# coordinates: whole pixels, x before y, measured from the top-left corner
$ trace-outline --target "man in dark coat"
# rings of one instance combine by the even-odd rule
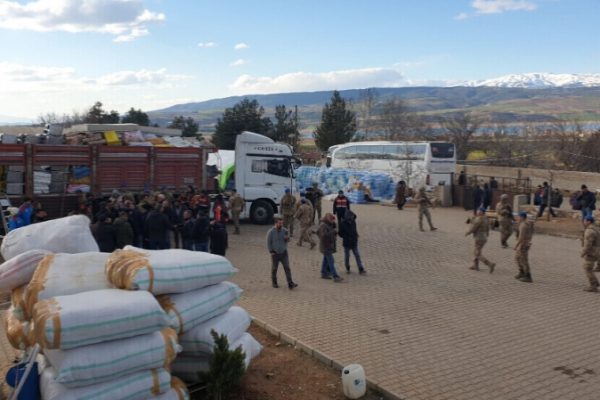
[[[337,216],[338,224],[345,214],[345,211],[350,209],[350,200],[345,196],[343,190],[338,190],[338,196],[334,199],[333,204],[333,213]]]
[[[343,238],[344,256],[345,266],[347,273],[350,273],[350,250],[354,255],[360,274],[366,274],[366,270],[364,269],[358,248],[358,235],[356,223],[356,214],[349,210],[347,210],[339,226],[339,236]]]
[[[228,235],[225,223],[225,221],[221,220],[219,221],[215,220],[211,222],[209,230],[210,244],[210,253],[225,256],[226,254],[226,250],[228,246]]]
[[[332,279],[336,282],[340,282],[344,279],[337,274],[334,263],[334,257],[333,255],[336,251],[336,229],[335,216],[328,212],[322,219],[318,231],[318,235],[320,239],[320,244],[319,248],[323,256],[321,268],[321,277],[324,279]]]
[[[477,216],[477,210],[482,206],[483,198],[483,191],[477,183],[473,187],[472,197],[473,201],[473,214]]]
[[[204,207],[200,207],[198,211],[198,216],[194,223],[193,236],[194,247],[195,251],[209,252],[209,235],[210,221],[209,217],[208,208]]]
[[[96,228],[94,231],[96,241],[99,247],[100,252],[105,252],[109,253],[113,252],[116,248],[116,236],[114,226],[112,225],[112,221],[108,215],[100,212],[97,216],[98,221]]]
[[[134,241],[134,232],[131,225],[129,221],[129,211],[122,208],[119,212],[119,216],[114,222],[113,226],[114,226],[116,241],[116,248],[121,249],[128,245],[132,245]]]
[[[193,236],[194,230],[195,222],[192,216],[192,210],[186,209],[183,213],[182,217],[183,219],[183,224],[181,230],[182,244],[182,248],[188,250],[194,250],[194,234]]]
[[[145,223],[145,233],[148,240],[148,248],[153,250],[164,249],[170,249],[169,237],[168,235],[172,227],[170,222],[168,216],[159,209],[154,209],[148,213]]]

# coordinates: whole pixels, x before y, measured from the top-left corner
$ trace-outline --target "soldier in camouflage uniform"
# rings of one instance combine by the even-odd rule
[[[324,194],[320,188],[318,187],[318,183],[314,181],[313,186],[313,195],[314,211],[316,216],[318,216],[317,222],[318,221],[320,221],[322,217],[322,198]]]
[[[280,210],[282,217],[283,225],[288,231],[290,237],[293,237],[294,225],[294,215],[296,211],[296,199],[291,193],[290,189],[285,189],[285,193],[280,202]]]
[[[580,256],[584,259],[583,267],[589,282],[590,286],[583,290],[590,292],[597,292],[598,290],[599,282],[593,270],[594,264],[600,259],[600,227],[594,224],[594,218],[590,215],[585,215],[583,222],[585,228],[583,236],[583,248]]]
[[[313,222],[313,210],[309,203],[309,201],[302,197],[300,206],[294,216],[300,222],[301,232],[299,240],[297,243],[298,246],[302,246],[303,241],[310,243],[310,248],[312,249],[316,246],[316,242],[312,239],[311,234],[311,229]]]
[[[504,249],[508,247],[507,241],[512,233],[513,213],[511,205],[509,203],[508,194],[502,194],[500,200],[496,206],[496,212],[499,224],[501,240],[501,245]]]
[[[239,222],[241,213],[244,209],[245,203],[244,199],[239,195],[235,189],[232,190],[232,195],[229,201],[229,204],[235,229],[233,234],[240,234],[240,226]]]
[[[432,207],[433,205],[425,192],[425,187],[420,187],[417,195],[415,198],[418,204],[419,225],[420,231],[424,231],[423,226],[423,216],[425,216],[429,225],[431,231],[438,229],[432,226],[431,215],[428,207]]]
[[[518,228],[517,235],[518,239],[514,247],[515,252],[515,260],[517,264],[519,272],[515,277],[517,279],[523,282],[532,282],[528,257],[528,252],[531,244],[533,233],[533,224],[527,221],[527,212],[520,212],[519,215]]]
[[[491,262],[482,255],[482,250],[487,241],[489,234],[489,223],[487,218],[485,215],[485,209],[479,208],[477,211],[476,217],[471,221],[471,228],[464,234],[467,236],[472,234],[475,242],[473,265],[469,269],[475,270],[479,271],[479,261],[483,262],[489,269],[490,273],[493,273],[496,264]]]

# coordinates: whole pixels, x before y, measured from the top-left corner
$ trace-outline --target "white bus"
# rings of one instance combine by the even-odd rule
[[[456,166],[456,158],[454,144],[446,142],[408,142],[386,141],[370,141],[366,142],[351,142],[330,147],[328,154],[331,154],[331,168],[344,168],[385,172],[391,175],[395,181],[404,180],[409,187],[416,188],[422,186],[450,185]]]

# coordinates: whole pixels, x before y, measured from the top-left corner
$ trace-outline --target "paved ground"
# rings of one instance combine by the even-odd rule
[[[578,240],[535,235],[531,256],[534,284],[516,282],[512,250],[500,249],[498,232],[493,233],[483,253],[498,264],[495,273],[468,271],[473,239],[464,237],[466,212],[456,209],[435,209],[432,214],[439,231],[422,233],[416,228],[416,209],[401,210],[377,205],[353,206],[358,215],[361,251],[368,271],[367,276],[359,276],[353,262],[353,272],[340,285],[319,278],[321,254],[292,244],[290,250],[294,279],[301,285],[292,292],[285,288],[270,288],[269,261],[264,242],[268,227],[243,225],[241,236],[231,235],[228,256],[240,270],[234,280],[245,290],[240,304],[258,318],[342,364],[361,363],[372,381],[399,397],[412,400],[559,399],[596,400],[600,398],[600,294],[582,292],[586,282],[580,265]],[[342,253],[336,253],[336,265],[343,271]],[[279,284],[284,282],[282,270]]]
[[[498,233],[494,232],[483,253],[498,264],[495,273],[468,271],[473,239],[464,237],[466,213],[457,209],[435,209],[432,214],[439,231],[422,233],[416,228],[416,209],[401,210],[377,205],[353,206],[358,215],[361,250],[369,275],[359,276],[353,262],[353,272],[340,285],[319,278],[321,256],[317,251],[290,245],[293,274],[300,286],[292,292],[285,288],[270,288],[269,259],[264,246],[266,226],[243,225],[241,236],[231,235],[228,256],[240,270],[234,280],[245,290],[240,304],[261,320],[343,365],[361,363],[371,380],[399,398],[414,400],[493,400],[559,399],[596,400],[600,398],[600,294],[584,293],[585,279],[580,265],[578,240],[536,235],[531,253],[534,284],[516,282],[512,251],[500,249]],[[6,340],[1,326],[0,347],[4,368],[14,355]],[[343,270],[342,253],[336,253],[337,268]],[[285,283],[280,270],[280,284]]]

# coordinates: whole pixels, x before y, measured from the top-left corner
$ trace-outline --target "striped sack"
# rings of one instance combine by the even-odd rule
[[[56,376],[56,372],[53,367],[46,367],[40,375],[40,389],[43,400],[114,400],[118,399],[137,400],[145,400],[169,391],[171,387],[171,375],[164,369],[158,369],[146,370],[125,375],[107,382],[75,388],[69,388],[55,381]]]
[[[230,282],[221,282],[221,283],[192,291],[184,293],[158,296],[157,298],[163,308],[168,314],[171,319],[171,326],[180,334],[184,333],[212,318],[225,312],[237,301],[241,294],[242,290],[236,285]]]
[[[67,349],[154,332],[168,326],[170,322],[169,318],[153,296],[149,292],[141,291],[127,291],[116,289],[105,289],[64,296],[60,296],[38,302],[33,308],[34,334],[35,340],[44,349]]]
[[[123,249],[113,252],[106,265],[106,274],[109,280],[118,288],[132,290],[146,290],[155,294],[176,293],[186,292],[221,282],[229,278],[238,270],[224,257],[203,252],[198,252],[178,249],[162,250],[145,250],[127,246]]]
[[[134,372],[157,368],[164,368],[168,370],[180,349],[177,343],[177,336],[173,328],[163,328],[161,331],[129,338],[94,344],[67,350],[45,350],[44,353],[56,372],[56,381],[70,388],[84,386],[109,381]]]
[[[192,355],[199,356],[203,355],[207,356],[213,352],[214,342],[213,338],[210,330],[214,330],[219,334],[227,336],[228,342],[232,343],[238,339],[247,330],[250,325],[251,321],[250,315],[242,308],[237,306],[233,306],[223,314],[210,319],[181,335],[179,339],[180,344],[187,355]]]
[[[28,283],[32,277],[39,262],[47,255],[52,252],[45,250],[36,250],[29,250],[6,261],[0,265],[0,292],[6,292]]]

